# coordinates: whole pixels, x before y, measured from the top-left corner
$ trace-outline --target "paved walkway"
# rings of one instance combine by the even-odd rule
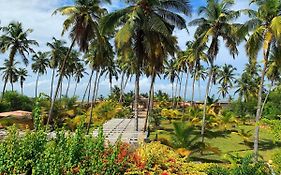
[[[114,143],[120,138],[122,142],[125,142],[131,144],[137,144],[140,142],[144,141],[146,135],[143,131],[144,124],[145,120],[144,118],[139,118],[138,121],[139,126],[138,127],[138,131],[135,130],[135,119],[133,118],[131,119],[112,119],[106,122],[103,126],[103,131],[106,141],[107,139],[110,143]],[[98,135],[98,130],[95,130],[93,133],[94,137]]]

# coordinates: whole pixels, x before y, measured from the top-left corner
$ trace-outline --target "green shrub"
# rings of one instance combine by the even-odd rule
[[[15,91],[8,91],[4,94],[3,98],[3,102],[1,102],[0,107],[0,112],[11,111],[19,110],[32,111],[33,107],[33,103],[34,104],[32,99],[26,96],[20,94]]]
[[[125,170],[125,162],[127,155],[127,147],[120,144],[104,146],[104,139],[103,134],[100,130],[98,137],[95,138],[90,136],[85,136],[83,127],[78,127],[75,133],[66,135],[65,130],[57,131],[55,138],[49,140],[46,133],[42,129],[35,132],[27,132],[24,136],[20,137],[14,126],[9,132],[8,137],[4,139],[4,141],[0,143],[0,174],[31,174],[38,175],[47,174],[51,175],[66,174],[102,174],[107,175],[122,174]]]
[[[229,169],[226,168],[221,166],[215,165],[217,166],[214,166],[207,170],[207,175],[228,175],[230,174]]]
[[[269,169],[266,164],[262,161],[255,161],[254,159],[254,155],[248,155],[244,157],[236,156],[231,156],[230,160],[232,164],[232,167],[230,171],[231,173],[231,175],[269,175],[271,174]]]

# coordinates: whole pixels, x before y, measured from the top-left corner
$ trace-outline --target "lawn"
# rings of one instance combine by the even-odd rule
[[[206,131],[206,142],[210,144],[212,147],[216,147],[220,150],[221,154],[219,155],[211,153],[206,153],[202,155],[198,153],[193,154],[191,158],[196,161],[211,162],[224,162],[229,154],[235,155],[238,154],[242,156],[244,155],[254,153],[252,152],[253,144],[253,137],[251,136],[248,138],[250,142],[245,144],[244,141],[243,136],[239,135],[238,131],[244,130],[245,132],[250,131],[250,135],[254,130],[254,125],[249,125],[241,124],[233,128],[228,128],[225,130],[214,129]],[[271,131],[268,127],[261,127],[260,134],[260,155],[266,160],[270,160],[273,156],[278,147],[280,147],[281,143],[275,143],[273,140],[273,135]],[[166,140],[171,141],[171,136],[173,132],[173,126],[169,121],[163,120],[161,123],[161,130],[158,130],[158,140]],[[150,137],[151,141],[155,139],[156,132],[151,132]],[[193,135],[200,135],[200,130],[195,130]]]

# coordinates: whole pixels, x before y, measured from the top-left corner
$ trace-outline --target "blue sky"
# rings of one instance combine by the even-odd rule
[[[51,16],[52,13],[56,8],[73,3],[71,0],[30,0],[26,1],[22,0],[0,0],[0,17],[1,25],[6,25],[12,21],[19,21],[23,23],[24,28],[31,28],[35,30],[29,37],[38,41],[41,46],[34,49],[37,51],[47,51],[46,42],[50,41],[53,36],[59,39],[69,40],[67,35],[63,36],[60,35],[62,30],[62,24],[65,17],[59,15]],[[221,41],[220,51],[215,64],[221,65],[226,63],[237,67],[237,73],[239,74],[243,69],[248,60],[248,59],[245,53],[244,42],[239,47],[239,56],[234,61],[229,54],[227,49],[223,46],[223,42]],[[189,34],[185,31],[176,30],[174,34],[178,37],[179,46],[184,49],[185,44],[188,40],[192,40],[195,29],[194,27],[189,27]],[[26,95],[33,96],[34,94],[35,81],[36,77],[32,72],[29,64],[28,69],[30,75],[25,83],[25,87],[24,92]],[[50,89],[50,75],[51,71],[49,70],[47,75],[40,77],[39,86],[39,92],[49,93]],[[156,90],[162,90],[171,93],[171,86],[167,80],[160,80],[158,79],[155,86]],[[112,0],[112,4],[104,6],[110,11],[114,11],[125,6],[124,1],[118,0]],[[109,84],[107,79],[103,78],[102,77],[100,87],[100,94],[107,95],[109,91]],[[193,7],[193,18],[197,17],[196,9],[205,3],[205,0],[192,0],[191,3]],[[148,92],[150,80],[142,76],[140,83],[142,93],[143,92]],[[237,0],[234,9],[240,9],[249,8],[249,1],[245,0]],[[204,94],[206,82],[201,81],[201,88],[202,94],[197,87],[196,91],[196,99],[198,100],[203,98]],[[78,87],[77,91],[79,96],[83,93],[87,84],[88,77],[85,77]],[[3,60],[7,58],[8,54],[0,54],[0,65],[3,65]],[[127,87],[126,91],[132,90],[134,86],[134,82],[130,82]],[[70,95],[73,92],[75,83],[72,81],[70,89]],[[246,21],[248,17],[242,16],[238,21]],[[214,86],[212,93],[217,95],[217,90]],[[0,79],[0,87],[2,91],[3,82]],[[19,89],[19,85],[18,82],[15,86],[18,91]],[[188,88],[189,95],[191,91],[191,84]],[[21,58],[17,56],[16,60],[20,61]],[[192,18],[187,18],[188,23]],[[19,67],[25,67],[22,63]],[[119,84],[119,82],[114,82],[115,84]],[[10,87],[8,84],[8,90]]]

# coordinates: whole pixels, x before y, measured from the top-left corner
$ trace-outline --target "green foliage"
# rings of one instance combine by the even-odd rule
[[[269,119],[279,119],[279,118],[281,115],[281,110],[280,105],[281,107],[281,100],[280,102],[281,96],[281,86],[280,86],[276,88],[270,93],[267,101],[264,108],[263,113],[264,116]]]
[[[241,99],[239,99],[236,101],[232,102],[229,108],[230,111],[234,112],[236,116],[237,116],[241,119],[245,121],[248,119],[253,118],[255,118],[252,116],[254,116],[256,112],[256,108],[257,100],[256,98],[250,98],[246,101],[241,101]]]
[[[43,121],[42,117],[41,116],[41,112],[40,101],[40,97],[37,99],[36,100],[35,105],[33,111],[32,116],[33,114],[33,123],[35,124],[33,124],[35,129],[38,130],[42,129]]]
[[[173,122],[174,132],[172,136],[172,142],[174,147],[177,148],[184,148],[190,150],[198,150],[198,144],[196,144],[199,137],[200,136],[194,136],[194,127],[191,125],[187,125],[186,123],[182,122]]]
[[[149,122],[151,127],[155,129],[159,128],[161,124],[161,118],[162,120],[161,112],[161,108],[154,108],[149,115]]]
[[[131,110],[128,108],[123,107],[123,106],[115,101],[109,100],[105,101],[103,101],[96,105],[93,110],[93,122],[97,124],[101,124],[113,118],[121,118],[130,117],[131,113]],[[87,116],[89,116],[90,112],[88,109]]]
[[[229,175],[229,170],[226,168],[221,166],[215,165],[217,166],[214,166],[207,170],[207,175]]]
[[[34,103],[32,99],[26,96],[20,94],[15,91],[8,91],[4,94],[3,99],[3,100],[4,101],[0,102],[0,112],[12,111],[19,110],[32,111],[33,107],[33,103]]]
[[[262,161],[257,161],[257,163],[254,159],[254,155],[248,155],[244,157],[230,155],[230,160],[232,164],[232,169],[231,167],[230,174],[233,175],[253,175],[251,174],[260,175],[270,175],[270,171],[266,164]]]
[[[4,141],[0,143],[0,174],[32,174],[36,175],[47,174],[53,175],[62,174],[103,174],[108,175],[119,174],[123,174],[124,170],[124,164],[127,156],[126,147],[122,147],[122,144],[110,145],[107,147],[104,146],[104,139],[103,134],[100,130],[98,137],[96,138],[84,135],[84,131],[82,127],[78,128],[74,134],[66,135],[64,130],[58,131],[57,130],[55,138],[49,140],[45,132],[41,130],[34,132],[27,132],[24,136],[20,137],[14,127],[10,129],[8,137],[4,139]]]
[[[281,173],[281,150],[279,149],[278,151],[274,156],[273,160],[275,168],[275,170],[279,173]]]

